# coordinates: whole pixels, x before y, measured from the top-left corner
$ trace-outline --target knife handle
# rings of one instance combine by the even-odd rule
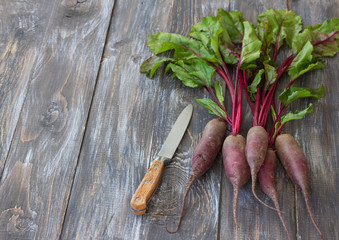
[[[130,203],[131,209],[132,212],[137,215],[143,215],[146,211],[147,204],[149,203],[155,192],[161,180],[163,174],[164,166],[165,166],[163,161],[155,160],[150,167],[147,172],[136,191],[132,198]]]

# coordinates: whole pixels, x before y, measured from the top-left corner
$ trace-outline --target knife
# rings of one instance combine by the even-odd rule
[[[186,130],[191,118],[193,110],[192,104],[189,104],[181,113],[177,119],[165,141],[156,158],[150,167],[147,171],[144,177],[132,198],[130,204],[132,212],[137,215],[143,215],[146,211],[147,204],[149,203],[155,192],[161,180],[165,164],[165,162],[171,160]]]

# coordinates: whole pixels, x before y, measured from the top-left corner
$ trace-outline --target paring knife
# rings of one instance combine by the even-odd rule
[[[191,118],[193,110],[193,107],[190,103],[181,113],[172,128],[156,158],[147,172],[136,191],[132,198],[130,203],[132,212],[137,215],[143,215],[146,211],[147,204],[149,203],[155,192],[161,180],[165,164],[166,161],[171,160],[186,130]]]

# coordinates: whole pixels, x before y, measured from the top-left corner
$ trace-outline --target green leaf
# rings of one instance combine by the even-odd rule
[[[233,43],[241,43],[244,35],[244,28],[243,24],[244,20],[242,16],[242,13],[236,10],[234,11],[228,12],[222,9],[219,9],[218,14],[218,18],[220,19],[220,23],[223,29],[225,29]]]
[[[200,40],[207,49],[211,48],[211,42],[212,38],[216,35],[219,35],[222,31],[218,18],[213,16],[208,16],[210,17],[206,17],[202,18],[202,21],[197,23],[198,24],[193,25],[189,33],[189,36],[198,40]]]
[[[206,98],[200,99],[195,98],[195,99],[198,103],[200,105],[205,108],[209,110],[209,114],[210,113],[219,117],[225,119],[227,118],[226,114],[215,102],[210,99]]]
[[[183,59],[202,58],[208,60],[212,62],[216,62],[217,60],[214,54],[212,53],[199,41],[185,37],[181,35],[173,33],[160,32],[155,34],[151,35],[148,41],[148,45],[151,51],[155,54],[157,54],[171,50],[175,50],[174,55],[174,59],[178,60]]]
[[[277,73],[276,68],[266,63],[264,63],[265,75],[266,82],[265,83],[265,90],[268,90],[271,85],[276,81],[277,77]]]
[[[221,86],[219,82],[220,81],[215,81],[214,86],[216,94],[216,96],[218,100],[222,105],[223,107],[224,105],[224,100],[223,91]]]
[[[204,86],[204,82],[198,78],[197,78],[189,73],[185,68],[179,65],[173,63],[169,63],[166,68],[166,72],[168,72],[170,70],[174,73],[170,76],[173,78],[177,78],[182,81],[184,85],[193,88],[202,87]]]
[[[292,62],[288,71],[288,73],[290,77],[290,81],[291,81],[312,70],[325,68],[324,67],[324,66],[320,61],[316,60],[312,54],[313,50],[313,47],[309,40],[306,43],[296,56]]]
[[[301,111],[297,110],[294,113],[290,112],[287,114],[281,117],[281,119],[280,124],[283,125],[292,120],[301,119],[308,113],[314,112],[313,111],[313,109],[312,104],[308,104],[310,105],[305,109]]]
[[[212,79],[215,69],[205,62],[203,61],[195,60],[193,61],[185,62],[183,61],[179,61],[175,63],[170,63],[167,65],[166,72],[171,71],[173,72],[172,77],[180,79],[183,83],[185,85],[193,88],[206,86],[211,87]]]
[[[324,95],[324,89],[323,85],[316,89],[307,88],[303,87],[298,87],[294,85],[293,84],[290,88],[286,89],[280,94],[278,98],[282,103],[285,107],[286,106],[290,104],[296,100],[301,98],[312,97],[319,99],[323,97]]]
[[[223,60],[223,58],[220,52],[219,47],[219,36],[221,32],[222,34],[222,29],[218,29],[220,30],[216,32],[213,36],[211,40],[211,48],[216,55],[218,59],[220,62],[221,64]]]
[[[244,35],[242,43],[241,60],[240,58],[241,69],[251,68],[256,67],[256,65],[255,60],[259,58],[260,54],[261,46],[261,42],[258,38],[255,32],[255,27],[250,23],[246,21],[243,22],[244,30]]]
[[[233,64],[237,64],[239,60],[237,56],[233,54],[235,53],[239,55],[241,54],[236,51],[234,49],[234,51],[229,48],[224,46],[225,45],[220,45],[220,52],[222,56],[225,63],[235,65]]]
[[[313,26],[307,26],[301,34],[294,39],[292,48],[294,53],[299,52],[307,41],[311,42],[314,48],[313,55],[316,57],[325,57],[334,56],[339,50],[339,18],[333,18],[333,19],[322,22],[324,23]]]
[[[261,81],[261,77],[264,72],[264,70],[262,69],[260,70],[259,70],[251,84],[251,85],[248,86],[248,91],[250,95],[250,99],[251,101],[255,101],[256,98],[257,88]]]
[[[152,78],[154,75],[156,70],[164,63],[173,61],[173,59],[171,58],[163,57],[153,56],[143,62],[140,68],[140,72],[145,73],[147,77]]]
[[[295,12],[283,9],[276,10],[270,7],[268,10],[260,14],[257,19],[258,25],[258,35],[263,43],[263,46],[266,50],[272,44],[276,46],[277,50],[282,46],[285,40],[288,46],[292,47],[292,42],[294,38],[298,35],[302,28],[302,21],[301,17],[296,14]]]
[[[262,51],[265,59],[269,59],[270,57],[269,55],[271,51],[271,49],[270,47],[273,42],[273,30],[274,24],[271,24],[271,23],[267,17],[261,17],[261,15],[259,15],[258,20],[258,24],[256,30],[258,38],[261,40],[262,44]]]

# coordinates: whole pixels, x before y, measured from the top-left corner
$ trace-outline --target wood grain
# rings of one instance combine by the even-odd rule
[[[95,84],[112,9],[113,1],[83,1],[58,1],[53,5],[49,5],[52,9],[44,40],[40,46],[39,55],[34,64],[34,71],[30,77],[31,83],[22,111],[1,181],[2,184],[15,189],[21,187],[16,185],[27,181],[28,194],[18,199],[17,191],[8,191],[6,198],[9,204],[3,205],[1,222],[11,228],[2,227],[0,239],[29,239],[33,236],[38,239],[56,239],[60,237],[62,225],[75,170]],[[18,175],[22,170],[19,164],[29,165],[31,169],[27,174]],[[19,208],[20,214],[14,212],[6,213],[13,208]],[[21,229],[21,225],[26,222],[29,226]]]
[[[38,57],[42,42],[44,38],[52,9],[54,1],[35,1],[29,0],[24,2],[20,1],[2,1],[0,4],[0,89],[0,178],[2,173],[15,130],[28,89],[34,69],[34,63]]]
[[[145,223],[146,215],[136,216],[130,210],[129,204],[132,196],[147,170],[150,162],[155,155],[151,155],[152,147],[157,147],[152,141],[153,128],[169,127],[164,132],[158,131],[159,135],[165,137],[174,122],[171,122],[167,125],[155,125],[155,119],[159,117],[157,106],[157,102],[159,91],[159,80],[140,77],[139,68],[143,60],[150,55],[146,43],[147,38],[150,34],[163,29],[168,24],[169,12],[172,5],[172,1],[144,1],[127,0],[115,2],[113,17],[108,36],[92,106],[87,128],[92,130],[86,132],[67,212],[62,235],[62,239],[143,239],[145,230],[149,225]]]

